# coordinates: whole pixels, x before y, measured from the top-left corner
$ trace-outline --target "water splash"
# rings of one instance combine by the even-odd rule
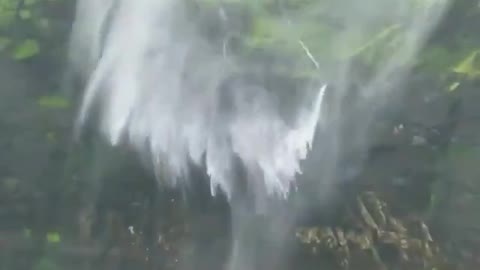
[[[157,169],[166,168],[170,171],[169,184],[176,185],[185,180],[190,162],[200,165],[205,162],[207,172],[211,179],[212,193],[218,188],[231,197],[234,175],[233,157],[238,157],[250,174],[251,185],[259,186],[270,194],[286,196],[297,173],[301,173],[299,161],[305,159],[312,143],[326,86],[320,86],[311,102],[304,102],[293,122],[289,123],[280,117],[278,105],[274,103],[270,92],[262,86],[243,81],[222,87],[222,83],[232,76],[234,65],[203,41],[202,37],[192,31],[187,35],[183,35],[174,27],[176,10],[183,8],[174,1],[160,1],[140,0],[99,5],[97,1],[79,1],[78,14],[95,9],[88,17],[78,16],[77,27],[91,30],[86,32],[89,36],[80,36],[74,46],[85,45],[90,51],[91,59],[97,57],[97,62],[93,64],[79,117],[79,124],[84,123],[94,102],[100,102],[102,130],[114,146],[124,139],[144,153],[150,153]],[[110,28],[105,35],[103,48],[99,46],[101,37],[98,15],[103,18],[115,8]]]
[[[328,195],[330,185],[337,180],[341,159],[366,150],[370,136],[370,127],[379,106],[398,96],[394,90],[415,63],[415,57],[448,5],[448,1],[436,0],[332,0],[312,1],[304,8],[288,8],[290,1],[276,1],[280,6],[270,9],[280,11],[263,23],[269,26],[242,32],[250,23],[235,20],[239,15],[223,6],[251,7],[246,13],[260,18],[265,10],[261,1],[153,0],[79,0],[72,36],[71,58],[74,68],[88,80],[77,124],[81,126],[97,110],[103,134],[114,145],[127,144],[150,158],[156,173],[167,173],[165,183],[179,187],[189,185],[188,171],[191,164],[205,167],[210,179],[212,195],[219,189],[230,198],[234,198],[239,181],[244,181],[255,196],[254,201],[263,200],[273,194],[285,197],[297,182],[310,183],[309,191],[321,197]],[[231,269],[254,269],[247,250],[252,248],[246,238],[256,238],[255,233],[242,234],[246,227],[252,226],[250,204],[232,199],[233,214],[234,248],[231,261]],[[231,45],[236,37],[249,43],[274,42],[264,53],[255,57],[247,57],[244,50]],[[290,226],[273,217],[271,238],[278,246]],[[191,12],[193,6],[208,6],[216,2],[216,13]],[[292,89],[282,83],[299,79],[309,77]],[[286,79],[281,82],[273,74],[283,68]],[[256,35],[266,40],[248,40],[254,31],[267,31]],[[237,175],[238,160],[246,173],[245,178]],[[371,59],[370,65],[358,68],[357,63]],[[276,63],[268,67],[267,62]]]
[[[314,65],[315,77],[331,83],[334,89],[326,109],[319,111],[326,88],[317,83],[313,91],[295,91],[301,97],[299,102],[285,102],[280,100],[283,89],[269,89],[261,80],[239,79],[239,73],[253,71],[262,61],[248,61],[240,57],[241,53],[226,57],[227,40],[235,32],[228,20],[232,18],[219,3],[218,21],[209,24],[220,24],[218,42],[200,26],[212,14],[202,15],[187,12],[190,4],[207,5],[208,1],[140,0],[135,1],[117,0],[102,1],[80,0],[77,5],[77,16],[73,27],[71,55],[74,67],[86,77],[88,81],[79,117],[79,126],[83,125],[94,107],[100,110],[101,129],[113,145],[126,142],[144,154],[150,155],[156,170],[168,170],[167,182],[172,185],[188,185],[187,173],[189,164],[204,165],[211,180],[212,193],[219,189],[231,196],[234,184],[234,158],[239,158],[249,174],[249,183],[253,189],[263,189],[266,193],[286,196],[296,175],[301,173],[300,160],[305,159],[312,145],[319,118],[323,113],[326,137],[342,137],[341,124],[349,114],[359,118],[356,124],[358,147],[364,147],[364,138],[378,102],[386,98],[396,82],[401,81],[427,36],[447,5],[447,1],[395,1],[371,0],[366,2],[325,0],[291,12],[280,4],[281,14],[272,20],[286,29],[283,37],[303,53],[300,57]],[[323,57],[317,53],[318,59],[308,47],[312,42],[308,32],[302,36],[301,32],[318,19],[318,14],[322,14],[336,25],[332,30],[324,32]],[[382,38],[390,49],[377,60],[375,67],[370,67],[369,75],[360,79],[359,71],[352,68],[352,60],[366,51],[378,50],[374,43],[382,43]],[[362,83],[355,100],[346,101],[352,93],[352,85]],[[294,73],[301,60],[297,60],[286,73]],[[258,77],[267,76],[270,71],[261,68]],[[333,151],[354,146],[344,146],[342,141]],[[258,14],[258,5],[250,4],[254,9]],[[375,36],[379,29],[388,29]],[[291,93],[282,98],[288,100]],[[316,43],[323,39],[316,37]]]

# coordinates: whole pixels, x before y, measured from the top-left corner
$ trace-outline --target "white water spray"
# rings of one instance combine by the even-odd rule
[[[87,60],[98,57],[91,67],[90,76],[79,118],[81,124],[85,121],[94,101],[100,101],[102,130],[114,146],[124,139],[142,152],[152,156],[157,170],[167,168],[170,174],[168,180],[173,186],[186,179],[189,161],[201,166],[205,155],[207,172],[211,179],[212,194],[219,188],[229,196],[232,192],[234,173],[233,157],[237,156],[251,175],[251,185],[263,185],[268,193],[286,196],[297,173],[301,173],[299,161],[305,159],[312,143],[326,86],[319,86],[313,102],[303,104],[294,122],[288,123],[280,117],[277,106],[272,100],[270,93],[260,85],[226,86],[232,89],[222,89],[219,85],[231,75],[235,64],[224,59],[219,51],[202,44],[204,39],[192,31],[184,36],[174,24],[179,20],[174,17],[181,13],[182,5],[169,0],[137,0],[116,2],[116,11],[111,11],[115,3],[98,5],[98,1],[80,1],[76,23],[77,35],[74,47],[88,48],[88,54],[82,56]],[[110,28],[104,35],[104,46],[100,47],[102,36],[100,22],[104,22],[108,12],[114,12]],[[225,109],[221,102],[230,102],[232,107]],[[227,96],[227,100],[222,100],[222,96]],[[167,164],[161,167],[159,163]]]
[[[317,193],[324,192],[335,178],[334,170],[340,153],[366,148],[368,129],[378,104],[387,101],[395,84],[403,79],[415,61],[416,55],[448,4],[447,0],[314,0],[307,8],[290,12],[287,8],[274,21],[286,33],[282,41],[292,45],[300,54],[287,69],[287,74],[294,74],[298,66],[313,66],[313,81],[308,89],[270,89],[264,81],[250,79],[241,73],[255,73],[259,77],[272,72],[264,68],[257,72],[259,61],[244,60],[241,53],[233,52],[229,55],[228,45],[236,30],[225,21],[233,16],[221,8],[216,23],[227,29],[226,33],[214,33],[221,36],[219,43],[200,30],[204,18],[188,13],[186,8],[190,3],[210,4],[216,1],[190,0],[78,0],[76,19],[73,29],[71,55],[74,68],[88,79],[79,117],[79,126],[83,125],[94,109],[98,109],[102,132],[113,145],[124,143],[149,156],[158,174],[168,172],[165,182],[173,186],[183,187],[196,179],[187,178],[189,164],[205,166],[210,179],[212,195],[219,189],[231,198],[235,193],[237,159],[245,169],[248,186],[260,201],[273,194],[286,196],[297,178],[313,180],[318,186]],[[372,49],[374,43],[385,40],[388,50],[368,72],[352,68],[353,61],[359,54]],[[246,236],[239,233],[236,237],[232,265],[233,269],[251,269],[243,263],[249,260],[241,251],[235,251]],[[323,13],[322,23],[314,24],[315,29],[330,19],[334,31],[325,31],[324,36],[312,36],[306,31],[319,17]],[[248,225],[249,210],[242,206],[236,221],[237,231]],[[261,5],[261,1],[219,1],[227,5]],[[282,235],[278,233],[270,236],[280,243]],[[302,169],[300,163],[307,158],[306,167]],[[285,56],[276,54],[279,59]]]

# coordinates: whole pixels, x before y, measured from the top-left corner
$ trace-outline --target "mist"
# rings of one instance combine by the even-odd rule
[[[286,0],[269,5],[258,2],[221,1],[127,0],[109,1],[79,0],[72,35],[70,53],[72,68],[84,78],[86,83],[78,116],[78,133],[89,120],[98,120],[99,129],[112,145],[126,145],[148,160],[160,183],[181,189],[197,180],[188,176],[191,165],[203,168],[209,177],[212,195],[225,194],[231,203],[234,241],[229,269],[256,269],[251,249],[257,234],[251,232],[259,223],[253,220],[257,213],[267,217],[267,237],[278,250],[277,256],[281,257],[286,232],[299,214],[292,208],[282,208],[280,201],[289,197],[304,182],[318,200],[305,200],[303,204],[315,204],[333,195],[331,188],[346,177],[344,163],[348,160],[360,167],[372,135],[371,124],[383,108],[396,105],[401,99],[400,85],[415,63],[416,56],[448,5],[447,1],[339,0],[312,1],[306,9],[293,8]],[[271,46],[279,49],[251,55],[244,45],[253,28],[248,18],[271,10],[274,14],[269,22],[280,30],[274,33],[278,43]],[[383,44],[373,66],[368,69],[358,65],[358,59],[367,55],[377,40]],[[308,70],[308,76],[300,76],[296,84],[283,83],[280,74],[296,74],[299,69]],[[331,21],[331,28],[314,35],[308,29],[315,26],[315,20]],[[312,40],[322,40],[322,32],[325,40],[321,47],[311,48]],[[208,9],[200,7],[199,2],[209,2]]]

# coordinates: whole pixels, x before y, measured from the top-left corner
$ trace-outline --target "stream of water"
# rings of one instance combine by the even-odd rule
[[[233,211],[234,232],[238,230],[232,251],[231,270],[247,270],[255,268],[243,254],[246,249],[238,248],[249,241],[242,241],[249,214],[255,212],[244,205],[235,206],[247,189],[249,204],[267,216],[270,210],[265,203],[271,197],[287,198],[299,181],[309,181],[318,194],[325,194],[337,178],[338,165],[344,153],[363,152],[368,144],[370,123],[381,104],[389,104],[396,85],[401,82],[436,22],[448,5],[446,1],[342,0],[319,0],[303,9],[289,10],[287,1],[278,1],[278,13],[272,21],[286,31],[283,38],[299,54],[286,65],[287,74],[297,72],[299,66],[311,70],[310,79],[293,90],[285,85],[267,83],[273,71],[264,58],[247,58],[243,52],[230,48],[233,35],[247,38],[239,29],[245,29],[247,22],[240,21],[236,6],[252,6],[251,15],[258,16],[261,3],[229,1],[129,0],[78,0],[70,52],[73,68],[81,73],[87,81],[78,120],[79,129],[92,117],[99,119],[99,128],[112,145],[127,145],[147,157],[162,183],[181,188],[196,180],[188,177],[189,166],[204,167],[210,179],[212,195],[221,192],[231,199]],[[354,67],[354,58],[387,37],[391,37],[389,49],[368,72]],[[301,33],[317,19],[319,15],[330,19],[339,28],[324,37]],[[282,62],[286,55],[271,53],[269,61]],[[196,12],[194,7],[211,5],[210,12]],[[337,58],[320,55],[318,47],[329,56],[336,54]],[[270,223],[273,230],[278,221]]]

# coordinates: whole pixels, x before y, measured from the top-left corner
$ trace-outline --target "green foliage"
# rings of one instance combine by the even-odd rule
[[[37,100],[37,104],[42,107],[46,108],[55,109],[64,109],[69,108],[70,104],[68,100],[60,96],[42,96]]]
[[[479,78],[480,76],[480,67],[479,58],[480,48],[479,50],[475,50],[472,52],[464,59],[457,65],[452,69],[455,73],[463,75],[471,79]]]
[[[13,52],[12,57],[16,60],[22,60],[30,58],[38,54],[40,50],[40,47],[37,41],[32,39],[27,39],[17,45]]]
[[[313,1],[303,0],[282,1],[282,5],[290,10],[295,20],[292,24],[275,7],[279,3],[275,1],[240,1],[196,0],[211,8],[215,8],[220,4],[241,5],[251,12],[250,32],[245,35],[243,42],[248,51],[266,50],[299,59],[305,59],[305,51],[299,43],[301,42],[306,45],[314,58],[327,63],[342,61],[354,58],[362,63],[362,67],[375,68],[398,48],[407,45],[404,41],[406,33],[402,22],[393,18],[384,18],[386,27],[379,29],[373,28],[361,33],[356,29],[342,28],[329,16],[335,13],[335,9],[341,8],[336,1],[330,0]],[[476,51],[480,45],[474,36],[465,37],[460,33],[454,33],[460,37],[451,40],[457,44],[429,44],[422,52],[415,62],[422,71],[432,72],[440,76],[453,72],[463,77],[459,79],[472,79],[478,77],[480,70],[471,64],[476,55]],[[412,9],[426,9],[437,1],[410,0],[409,4]],[[312,75],[312,71],[304,69],[293,71],[292,77],[307,77]],[[461,82],[447,82],[449,91],[456,90]],[[468,54],[471,58],[463,59],[468,62],[458,63]],[[479,16],[478,12],[471,15]]]
[[[47,232],[46,238],[48,243],[51,243],[56,244],[61,242],[61,238],[59,233],[57,232],[49,232],[48,234]]]
[[[55,34],[52,30],[52,23],[50,18],[52,15],[49,10],[50,5],[57,5],[63,1],[51,0],[0,0],[0,32],[3,36],[0,36],[0,55],[8,55],[19,62],[39,55],[41,48],[49,46],[43,46],[43,43],[50,42],[52,38],[51,34]]]

